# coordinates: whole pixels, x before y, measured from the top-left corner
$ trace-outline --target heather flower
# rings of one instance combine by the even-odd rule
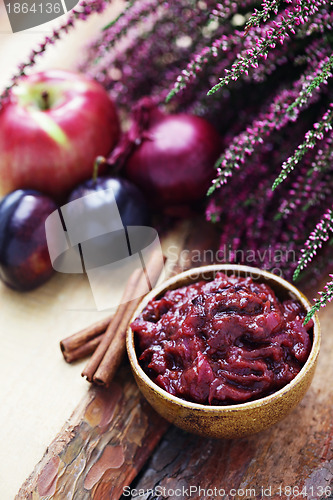
[[[316,254],[318,250],[322,247],[323,243],[327,241],[330,237],[330,235],[333,231],[333,213],[330,208],[324,215],[316,227],[311,233],[309,237],[305,243],[301,253],[301,258],[299,259],[297,267],[294,273],[294,279],[297,279],[301,271],[306,267]]]
[[[322,140],[324,136],[324,134],[332,130],[333,110],[333,102],[325,113],[320,121],[314,124],[313,129],[308,131],[305,135],[305,139],[303,143],[299,145],[297,149],[294,154],[287,159],[282,165],[282,171],[276,179],[273,184],[272,189],[275,189],[280,183],[284,181],[290,172],[291,172],[304,156],[308,149],[312,148],[316,145],[317,141]]]
[[[328,282],[325,286],[323,291],[319,291],[318,294],[319,294],[319,298],[317,299],[307,315],[304,321],[305,325],[317,311],[322,307],[323,307],[328,303],[332,301],[333,297],[333,279],[332,280]],[[333,278],[333,277],[332,273],[328,277]]]
[[[225,151],[222,156],[217,162],[217,176],[209,190],[209,194],[213,193],[215,189],[222,186],[232,174],[233,168],[239,168],[241,164],[245,163],[246,158],[254,152],[256,145],[262,143],[265,137],[267,138],[273,131],[278,130],[283,127],[290,121],[295,121],[301,108],[290,110],[290,104],[297,94],[299,96],[299,89],[303,80],[303,75],[300,80],[295,82],[292,89],[288,90],[279,91],[271,104],[269,105],[268,110],[260,114],[246,130],[239,135],[235,137],[233,141]],[[301,150],[304,154],[308,143]],[[325,126],[324,124],[317,133],[320,133]],[[308,141],[315,139],[311,136]],[[308,103],[305,100],[303,107]],[[325,123],[329,118],[325,118]]]
[[[241,2],[235,2],[235,0],[224,0],[223,3],[218,2],[212,10],[210,14],[210,19],[214,20],[218,20],[218,22],[224,21],[230,18],[233,14],[237,13],[240,6],[242,9],[246,8],[250,9],[253,3],[253,0],[244,0]]]
[[[292,211],[298,209],[304,211],[308,210],[310,207],[323,202],[331,196],[333,185],[333,177],[331,173],[331,168],[333,160],[333,133],[321,141],[313,156],[308,156],[296,178],[288,189],[288,193],[282,201],[278,213],[275,218],[277,220],[282,217],[288,217]]]
[[[270,1],[264,0],[261,5],[262,9],[260,12],[256,8],[247,22],[245,29],[246,35],[252,27],[260,25],[262,22],[266,22],[274,12],[277,15],[281,1],[279,0],[274,0]]]
[[[317,66],[314,71],[312,75],[308,75],[300,92],[296,100],[292,103],[288,109],[289,112],[295,107],[304,105],[309,97],[311,96],[313,91],[323,83],[327,85],[328,79],[332,77],[333,74],[331,70],[333,66],[333,55],[329,56],[323,57],[319,61]]]
[[[244,53],[240,54],[236,61],[232,65],[230,70],[225,70],[225,76],[220,79],[220,82],[211,88],[208,93],[210,95],[229,83],[233,80],[235,81],[243,75],[248,73],[251,67],[256,68],[258,65],[258,57],[267,58],[270,50],[275,48],[278,43],[283,44],[286,38],[295,33],[295,26],[302,24],[308,20],[308,15],[303,15],[298,7],[293,12],[286,8],[284,13],[277,16],[273,23],[275,29],[268,29],[263,37],[256,39],[256,44]],[[313,14],[318,11],[319,5],[323,3],[318,0],[315,4],[309,0],[305,2],[308,6],[304,12],[307,10],[309,14]],[[301,2],[296,2],[296,5]]]

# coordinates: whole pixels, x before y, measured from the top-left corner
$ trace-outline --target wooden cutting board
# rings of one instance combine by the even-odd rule
[[[181,431],[169,425],[151,409],[139,394],[126,361],[108,391],[92,387],[85,395],[20,490],[17,499],[94,499],[99,500],[120,498],[126,487],[136,488],[128,498],[138,498],[138,494],[151,490],[143,498],[238,498],[333,498],[333,362],[333,333],[331,329],[333,308],[329,306],[320,314],[323,338],[318,367],[311,387],[301,404],[282,422],[262,433],[246,438],[231,440],[204,439]],[[186,250],[182,254],[182,266],[189,267],[193,250],[213,247],[215,236],[201,220],[180,226],[171,239],[165,239],[166,246]],[[67,384],[72,384],[78,375],[74,367],[67,367]],[[70,287],[57,291],[65,296],[73,291]],[[47,306],[49,322],[53,322],[52,309]]]

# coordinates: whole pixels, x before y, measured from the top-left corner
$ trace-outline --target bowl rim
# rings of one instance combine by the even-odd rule
[[[144,372],[139,363],[136,353],[134,341],[134,333],[129,325],[126,334],[126,347],[128,356],[132,369],[139,378],[154,392],[163,398],[176,405],[198,411],[205,411],[211,413],[221,412],[226,413],[231,413],[237,411],[245,411],[267,405],[274,401],[278,400],[300,383],[303,378],[316,362],[319,352],[321,339],[321,335],[319,319],[316,312],[312,318],[313,322],[313,335],[311,351],[305,363],[298,374],[288,383],[280,389],[267,396],[251,401],[241,403],[225,405],[212,405],[196,403],[182,399],[169,393],[160,387]],[[192,277],[197,274],[197,280],[192,283],[199,281],[201,276],[205,273],[229,271],[239,271],[247,273],[259,274],[262,277],[274,281],[296,296],[296,299],[300,301],[306,311],[310,311],[311,305],[307,297],[294,286],[283,278],[268,271],[258,268],[245,265],[231,264],[214,264],[205,266],[195,267],[180,273],[168,279],[153,289],[143,298],[133,314],[129,324],[130,325],[146,306],[148,302],[157,296],[166,292],[169,288],[176,289],[176,285],[180,280]],[[180,286],[186,286],[186,284],[180,284]]]

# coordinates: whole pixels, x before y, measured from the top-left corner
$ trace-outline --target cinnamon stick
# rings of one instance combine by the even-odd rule
[[[125,339],[126,331],[129,322],[144,293],[146,292],[148,283],[150,289],[156,284],[163,268],[164,260],[161,263],[160,252],[160,248],[153,253],[146,270],[136,270],[131,276],[127,284],[120,304],[111,323],[109,325],[101,341],[83,371],[82,374],[88,381],[107,386],[112,378],[120,363],[125,350]]]
[[[102,340],[87,364],[81,375],[86,378],[91,383],[94,375],[106,352],[113,336],[114,336],[125,312],[129,301],[135,296],[136,288],[142,274],[141,270],[137,269],[132,274],[127,284],[121,300],[121,304],[119,305],[112,321],[109,325],[104,335]]]
[[[67,363],[71,363],[77,361],[86,357],[90,354],[94,352],[100,343],[104,336],[104,332],[99,335],[86,342],[77,348],[72,350],[67,351],[63,351],[64,358]]]
[[[93,377],[93,382],[99,385],[108,386],[116,372],[120,364],[125,353],[125,344],[126,332],[130,321],[134,313],[140,302],[142,297],[138,297],[130,301],[124,311],[120,322],[102,360],[97,368]],[[159,255],[153,255],[148,264],[149,274],[148,282],[150,287],[153,288],[157,282],[160,276],[162,270],[160,264]],[[142,289],[147,281],[147,277],[143,272],[137,284],[139,290]]]
[[[69,353],[76,350],[85,345],[90,341],[104,333],[113,318],[113,315],[98,321],[87,327],[60,341],[60,347],[63,354],[67,362],[66,355]]]

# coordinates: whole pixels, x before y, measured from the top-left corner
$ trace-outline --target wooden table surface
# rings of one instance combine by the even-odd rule
[[[134,493],[126,498],[303,498],[333,498],[333,392],[332,388],[333,372],[333,304],[320,313],[322,328],[322,347],[317,370],[311,387],[301,404],[283,421],[265,432],[246,438],[231,441],[206,440],[168,426],[142,399],[125,364],[110,391],[91,388],[80,376],[84,362],[70,366],[64,363],[58,345],[60,339],[104,315],[95,311],[91,293],[84,277],[57,275],[42,288],[27,294],[17,294],[0,285],[1,384],[0,439],[0,500],[11,500],[24,482],[18,498],[68,498],[105,500],[119,498],[123,485],[130,484],[138,490],[156,489],[140,497]],[[0,22],[0,83],[4,84],[24,55],[43,35],[42,29],[11,36]],[[72,67],[84,39],[104,24],[104,20],[96,19],[75,35],[65,54],[56,46],[39,67]],[[184,227],[180,227],[165,244],[183,246]],[[199,234],[185,243],[185,248],[203,244]],[[214,487],[221,491],[214,495]]]

